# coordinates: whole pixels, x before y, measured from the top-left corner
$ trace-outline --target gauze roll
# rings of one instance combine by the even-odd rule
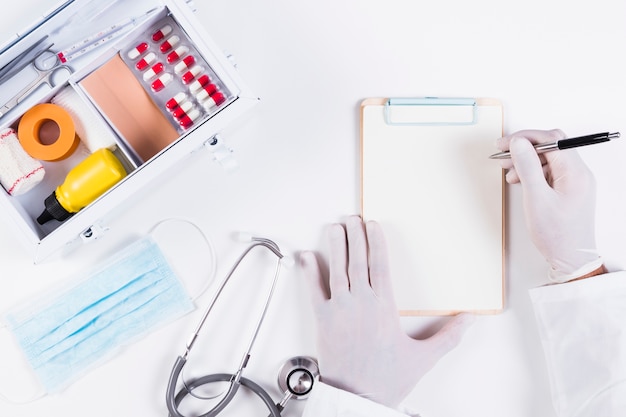
[[[11,195],[19,195],[27,192],[41,182],[45,174],[44,168],[40,161],[33,158],[24,151],[19,141],[15,131],[11,128],[7,128],[0,132],[0,182],[7,192]]]
[[[51,102],[61,107],[67,111],[73,119],[76,133],[81,140],[92,153],[101,148],[110,148],[116,144],[116,139],[111,131],[106,125],[104,121],[97,116],[86,106],[84,101],[72,87],[68,86],[61,90],[57,95],[52,98]]]

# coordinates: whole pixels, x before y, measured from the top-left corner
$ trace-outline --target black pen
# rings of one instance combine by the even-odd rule
[[[620,137],[620,133],[618,132],[611,133],[607,132],[572,138],[564,139],[551,143],[546,143],[534,145],[534,147],[538,154],[556,150],[562,150],[600,143],[609,141],[612,139],[616,139]],[[491,159],[504,159],[512,157],[508,151],[494,154],[489,157]]]

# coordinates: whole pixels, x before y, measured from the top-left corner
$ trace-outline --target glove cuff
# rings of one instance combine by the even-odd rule
[[[551,267],[549,275],[549,279],[551,283],[563,283],[580,278],[602,267],[604,262],[602,258],[598,256],[599,257],[591,261],[574,271],[570,273],[564,273]]]

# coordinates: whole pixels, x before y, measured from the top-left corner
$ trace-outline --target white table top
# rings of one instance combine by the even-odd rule
[[[180,170],[169,173],[155,191],[112,222],[106,237],[61,259],[34,266],[5,223],[0,221],[0,307],[1,311],[80,272],[146,232],[154,223],[169,217],[187,217],[204,230],[215,245],[220,279],[243,246],[232,241],[231,232],[242,230],[273,238],[292,254],[305,249],[325,250],[324,227],[359,211],[359,102],[366,97],[415,96],[495,97],[503,102],[505,133],[525,128],[559,128],[574,136],[608,130],[626,132],[625,26],[626,4],[616,0],[599,0],[590,4],[533,0],[515,3],[485,0],[429,2],[363,0],[302,2],[196,1],[197,14],[218,45],[234,55],[242,76],[262,101],[226,138],[241,167],[235,173],[226,173],[204,153],[194,154]],[[523,219],[520,188],[507,186],[507,258],[506,309],[501,315],[481,317],[458,348],[446,357],[418,384],[408,401],[422,416],[553,416],[546,367],[526,289],[545,283],[546,265],[529,241]],[[25,405],[16,405],[0,400],[0,415],[23,416],[95,416],[166,415],[164,394],[169,371],[210,298],[208,292],[198,299],[198,310],[136,342],[62,392]],[[314,326],[304,279],[297,267],[284,272],[246,374],[277,397],[276,372],[284,359],[299,354],[315,355]],[[626,142],[618,142],[580,150],[598,179],[598,245],[609,266],[623,269],[626,229],[621,213],[626,212],[624,156]],[[177,258],[194,249],[184,276],[202,271],[204,258],[200,239],[184,240],[192,229],[167,226],[161,232],[177,242]],[[28,398],[31,392],[21,393],[23,377],[0,360],[0,393],[16,398]],[[418,335],[432,333],[444,320],[425,318],[402,318],[408,332]],[[230,414],[249,408],[259,415],[268,415],[261,404],[244,394]],[[10,348],[11,338],[0,328],[0,352],[4,357]],[[224,328],[235,329],[236,312],[220,316]],[[229,305],[243,311],[249,303],[230,295]],[[19,28],[22,10],[4,18]],[[35,7],[57,3],[49,0],[28,0]],[[286,416],[300,415],[301,403],[285,412]],[[217,342],[215,354],[232,349]],[[9,26],[2,30],[3,39],[16,28]]]

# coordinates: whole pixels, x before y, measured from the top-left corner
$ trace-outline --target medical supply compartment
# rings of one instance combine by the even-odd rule
[[[155,186],[155,179],[199,148],[221,146],[219,133],[259,101],[240,78],[232,62],[214,43],[196,18],[189,4],[181,0],[141,0],[137,1],[72,0],[63,2],[43,16],[42,21],[6,43],[0,52],[0,69],[34,49],[52,44],[49,48],[58,59],[55,65],[69,67],[63,78],[20,98],[18,105],[0,115],[0,130],[13,129],[22,142],[20,130],[39,129],[52,119],[59,142],[63,133],[61,123],[43,113],[37,114],[39,122],[27,128],[20,126],[25,115],[40,103],[51,103],[62,107],[76,120],[76,111],[84,118],[83,139],[79,133],[80,120],[75,126],[78,148],[60,160],[40,161],[46,171],[43,180],[23,195],[11,195],[5,186],[0,189],[0,215],[16,228],[16,233],[31,251],[34,261],[38,262],[62,250],[96,238],[106,229],[106,220],[144,191]],[[38,221],[47,198],[52,195],[73,167],[101,147],[110,148],[125,168],[127,175],[85,207],[70,215],[66,220]],[[32,78],[33,61],[16,75],[2,82],[0,89],[0,105],[15,97]],[[73,33],[73,24],[83,28]],[[46,147],[51,144],[37,138]]]

